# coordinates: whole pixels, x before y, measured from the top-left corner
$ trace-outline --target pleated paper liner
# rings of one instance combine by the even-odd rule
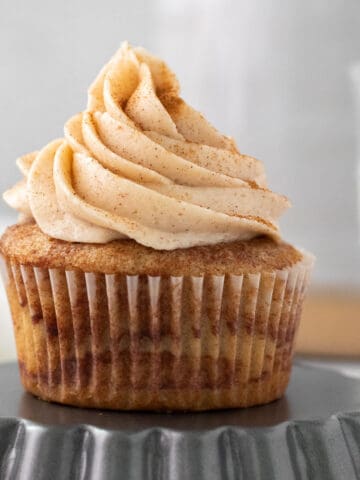
[[[167,276],[128,276],[120,274],[110,275],[34,267],[20,264],[12,260],[5,260],[5,281],[14,324],[21,378],[25,389],[46,400],[86,407],[153,410],[200,410],[247,406],[269,402],[283,395],[289,380],[294,342],[306,289],[313,262],[312,258],[305,253],[303,261],[286,270],[243,275]]]

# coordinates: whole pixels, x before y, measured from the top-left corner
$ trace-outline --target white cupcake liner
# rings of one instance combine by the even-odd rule
[[[289,378],[295,336],[314,259],[305,253],[303,260],[289,269],[245,275],[163,276],[128,276],[120,274],[109,275],[20,265],[15,260],[6,260],[5,282],[13,316],[21,376],[26,389],[45,399],[82,406],[123,409],[202,409],[245,406],[268,402],[283,395]]]

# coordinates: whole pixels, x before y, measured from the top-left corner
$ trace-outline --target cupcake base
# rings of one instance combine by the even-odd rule
[[[269,402],[282,396],[289,381],[294,342],[312,261],[304,254],[301,261],[281,270],[244,274],[159,276],[91,273],[25,265],[10,257],[5,258],[5,281],[14,323],[21,379],[26,390],[45,400],[85,407],[130,410],[202,410],[251,406]]]
[[[80,407],[116,410],[163,411],[200,411],[246,407],[269,403],[282,397],[288,384],[290,376],[290,369],[278,372],[269,379],[251,379],[250,383],[234,388],[194,388],[189,390],[163,389],[156,388],[153,392],[147,388],[136,390],[131,387],[109,395],[107,389],[98,390],[98,394],[102,394],[101,398],[97,395],[92,395],[85,391],[65,389],[60,386],[49,385],[47,378],[40,386],[37,374],[27,372],[25,365],[20,363],[19,365],[22,384],[26,390],[42,400]]]

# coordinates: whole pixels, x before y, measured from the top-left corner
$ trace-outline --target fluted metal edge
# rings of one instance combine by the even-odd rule
[[[110,479],[176,479],[183,478],[210,479],[255,478],[261,480],[311,478],[321,479],[342,478],[349,480],[360,478],[360,412],[335,414],[324,421],[313,420],[284,422],[275,427],[251,428],[223,427],[207,431],[179,431],[162,428],[153,428],[137,432],[109,431],[90,426],[80,425],[71,427],[53,426],[44,426],[25,420],[13,418],[0,418],[0,479],[84,479],[89,480]]]

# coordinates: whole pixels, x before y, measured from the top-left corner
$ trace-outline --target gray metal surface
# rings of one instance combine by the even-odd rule
[[[97,479],[261,479],[343,479],[350,480],[360,478],[360,382],[323,369],[295,366],[287,395],[281,400],[265,406],[248,409],[191,414],[123,413],[80,409],[45,403],[23,392],[19,383],[16,365],[0,366],[0,479],[40,480]]]

